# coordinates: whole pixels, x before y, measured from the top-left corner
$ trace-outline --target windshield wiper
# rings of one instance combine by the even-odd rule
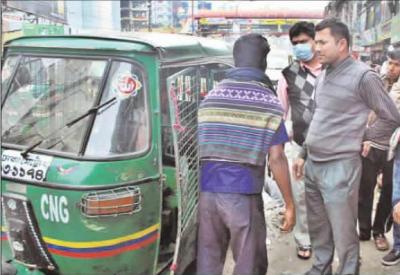
[[[27,156],[29,152],[30,152],[45,141],[52,137],[52,136],[60,131],[66,127],[68,127],[69,128],[89,115],[93,113],[97,113],[98,110],[103,107],[108,105],[116,100],[116,97],[113,97],[105,102],[89,109],[88,111],[74,119],[67,123],[62,127],[55,131],[51,134],[45,138],[40,140],[34,144],[30,146],[23,151],[21,152],[21,156],[25,159]]]
[[[105,102],[94,107],[93,107],[87,111],[87,112],[76,118],[66,124],[67,127],[70,127],[84,118],[90,114],[95,113],[101,108],[111,103],[116,100],[116,97],[113,97]]]

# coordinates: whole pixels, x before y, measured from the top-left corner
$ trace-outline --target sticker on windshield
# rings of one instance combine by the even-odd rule
[[[113,83],[113,87],[114,91],[120,98],[124,99],[130,96],[136,96],[138,92],[142,87],[142,83],[141,83],[136,75],[133,75],[129,72],[125,72],[117,77],[114,81]]]
[[[10,66],[4,66],[2,72],[2,79],[4,80],[8,79],[11,75],[11,71],[12,72],[10,68],[8,67]]]
[[[2,151],[1,175],[17,179],[29,180],[33,180],[43,182],[45,179],[49,168],[52,161],[53,157],[29,153],[26,159],[24,159],[19,151],[9,150]]]

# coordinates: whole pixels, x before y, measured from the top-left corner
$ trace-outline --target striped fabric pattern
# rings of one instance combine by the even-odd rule
[[[273,136],[279,127],[283,116],[283,110],[277,97],[264,84],[257,82],[242,82],[229,79],[221,82],[215,89],[211,90],[201,104],[198,113],[198,125],[200,158],[205,159],[220,159],[245,163],[255,165],[264,165],[265,160],[265,156],[268,151]]]

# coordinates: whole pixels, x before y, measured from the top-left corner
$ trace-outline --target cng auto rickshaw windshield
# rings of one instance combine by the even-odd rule
[[[5,74],[10,76],[4,79],[3,86],[10,87],[2,91],[3,104],[2,113],[2,142],[6,144],[24,146],[24,154],[36,148],[92,157],[114,157],[120,155],[145,152],[149,147],[150,132],[147,99],[147,86],[145,82],[144,71],[137,63],[114,60],[110,61],[70,58],[32,57],[24,56],[18,64],[16,57],[9,57],[5,60],[5,64],[9,64]],[[104,106],[97,112],[88,111],[99,106]],[[14,73],[11,73],[14,64]]]
[[[5,97],[2,112],[2,142],[20,145],[30,145],[46,138],[52,133],[93,106],[98,96],[107,61],[69,58],[50,58],[25,56],[21,60],[12,79],[5,79],[10,83],[1,83],[9,87],[8,91],[2,91],[2,98]],[[63,143],[58,145],[56,150],[68,152],[78,152],[89,120],[85,118],[63,133]]]
[[[60,133],[65,127],[69,127],[68,128],[72,126],[76,123],[87,117],[89,115],[95,113],[101,108],[106,106],[110,104],[116,100],[116,96],[105,102],[96,106],[91,108],[83,114],[79,116],[71,121],[65,124],[62,128],[58,129],[54,132],[44,139],[40,140],[36,143],[24,150],[21,154],[24,158],[26,157],[28,153],[41,144],[46,141],[48,141],[52,138],[55,137],[52,143],[51,142],[47,148],[48,149],[50,149],[58,144],[58,143],[63,142],[62,140],[62,136],[56,135]]]

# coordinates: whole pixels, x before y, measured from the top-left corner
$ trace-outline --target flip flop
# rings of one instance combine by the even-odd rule
[[[297,257],[303,260],[307,260],[311,258],[312,252],[312,250],[310,246],[298,246],[297,249]],[[308,252],[310,254],[307,256],[301,255]],[[300,254],[301,253],[303,254]]]

